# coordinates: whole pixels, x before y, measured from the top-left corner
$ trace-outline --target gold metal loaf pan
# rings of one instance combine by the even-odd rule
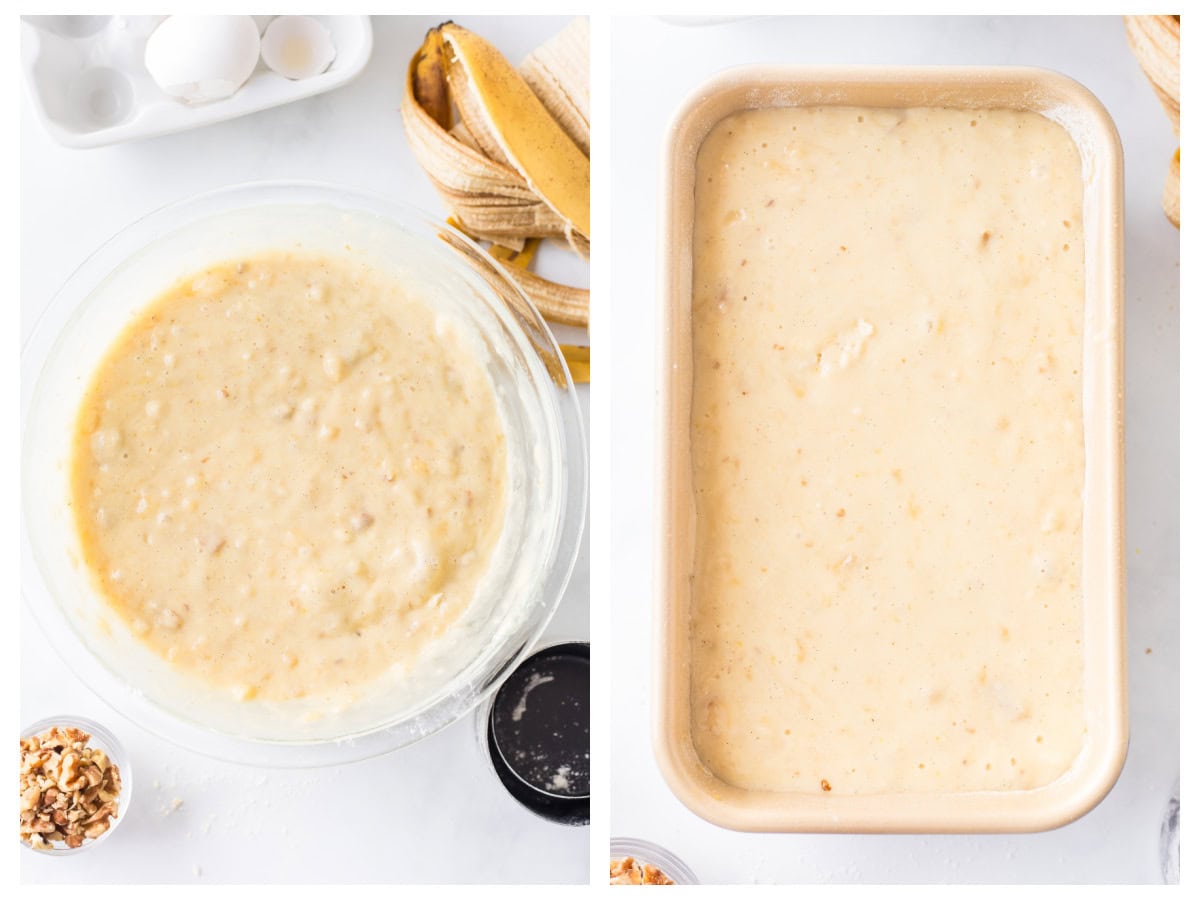
[[[1095,806],[1114,784],[1123,763],[1128,734],[1125,667],[1122,378],[1123,170],[1120,142],[1107,112],[1085,88],[1058,73],[1026,68],[758,67],[729,71],[708,82],[685,103],[669,131],[665,151],[661,216],[661,336],[657,522],[659,529],[656,568],[656,654],[654,744],[662,773],[678,799],[707,821],[737,830],[788,832],[1010,832],[1043,830],[1071,822]],[[1085,746],[1071,768],[1053,784],[1027,791],[845,795],[787,791],[752,791],[732,786],[710,773],[698,757],[691,738],[689,704],[689,626],[694,524],[690,456],[692,253],[696,156],[703,139],[720,119],[752,107],[824,106],[996,108],[1038,111],[1063,125],[1079,147],[1084,173],[1085,345],[1081,380],[1084,409],[1083,612]]]

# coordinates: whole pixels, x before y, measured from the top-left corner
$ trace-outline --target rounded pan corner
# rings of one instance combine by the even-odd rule
[[[1024,831],[1040,832],[1058,829],[1084,817],[1098,806],[1114,787],[1123,769],[1127,756],[1129,736],[1127,720],[1122,718],[1119,725],[1115,726],[1107,745],[1093,749],[1074,772],[1064,778],[1061,784],[1048,786],[1044,791],[1053,798]]]
[[[1012,809],[988,815],[969,828],[952,830],[983,833],[1041,833],[1060,829],[1084,817],[1097,807],[1115,786],[1125,764],[1129,737],[1127,720],[1123,711],[1118,714],[1107,737],[1102,743],[1081,752],[1079,760],[1059,779],[1045,786],[1019,794],[1025,796],[1022,804]],[[922,832],[938,832],[944,830],[937,825],[918,830]]]
[[[699,777],[694,773],[695,755],[689,739],[683,743],[679,734],[671,732],[665,714],[665,709],[659,701],[659,712],[653,720],[653,730],[651,734],[652,749],[657,767],[672,794],[690,809],[695,811],[692,802],[699,783]]]
[[[736,67],[718,72],[687,93],[677,107],[668,124],[667,134],[669,141],[690,126],[694,118],[700,114],[706,102],[714,95],[734,86],[738,73],[755,67]]]
[[[664,148],[669,164],[674,161],[674,157],[682,148],[686,149],[690,145],[697,147],[709,130],[705,128],[704,135],[697,135],[688,140],[693,131],[711,115],[709,109],[715,99],[726,92],[738,89],[749,75],[761,71],[762,66],[744,65],[724,69],[711,76],[684,96],[668,123],[664,136]]]
[[[728,789],[734,798],[740,792],[714,776],[705,768],[696,751],[686,724],[673,719],[660,687],[651,736],[652,748],[657,766],[668,788],[678,801],[699,818],[722,828],[738,831],[751,831],[758,828],[750,812],[719,794],[720,788]]]
[[[1029,76],[1032,80],[1054,89],[1065,100],[1070,101],[1075,108],[1085,111],[1096,117],[1097,121],[1116,136],[1116,127],[1106,107],[1092,91],[1076,79],[1059,71],[1041,67],[1017,67],[1018,71]]]
[[[680,803],[702,820],[725,829],[740,831],[753,830],[746,822],[747,815],[740,809],[712,795],[712,785],[720,782],[706,772],[700,763],[689,740],[670,732],[662,721],[656,721],[656,729],[653,735],[653,751],[658,768],[670,791]]]
[[[1028,74],[1035,83],[1050,89],[1075,112],[1086,117],[1091,139],[1101,144],[1104,154],[1115,163],[1123,160],[1123,148],[1118,130],[1108,110],[1092,91],[1076,79],[1055,70],[1037,67],[1022,67],[1021,71]]]

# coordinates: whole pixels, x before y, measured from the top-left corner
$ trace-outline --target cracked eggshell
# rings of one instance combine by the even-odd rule
[[[253,17],[236,15],[179,15],[166,18],[151,35],[146,44],[145,65],[152,78],[166,94],[190,104],[201,104],[229,97],[245,83],[257,65],[260,46],[259,31]]]
[[[267,66],[279,75],[292,80],[304,79],[321,74],[332,64],[336,51],[329,30],[316,19],[306,16],[279,16],[269,24],[262,38],[262,57]]]

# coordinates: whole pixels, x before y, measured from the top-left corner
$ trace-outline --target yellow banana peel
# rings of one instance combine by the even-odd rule
[[[543,279],[528,271],[539,238],[559,238],[584,258],[590,252],[590,164],[586,151],[588,147],[586,65],[577,59],[587,40],[587,20],[578,20],[524,61],[529,82],[485,39],[451,22],[430,30],[410,63],[401,112],[412,150],[465,233],[493,243],[492,252],[547,319],[578,325],[587,324],[589,292]]]

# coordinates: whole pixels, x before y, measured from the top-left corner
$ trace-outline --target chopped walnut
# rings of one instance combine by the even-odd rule
[[[118,768],[104,751],[87,746],[91,735],[76,728],[54,727],[38,735],[20,740],[20,838],[36,849],[52,849],[55,843],[63,843],[70,848],[80,847],[86,839],[97,839],[110,829],[113,821],[117,819],[121,782]]]
[[[673,881],[657,867],[651,864],[639,862],[630,856],[617,860],[610,860],[610,885],[675,885]]]

